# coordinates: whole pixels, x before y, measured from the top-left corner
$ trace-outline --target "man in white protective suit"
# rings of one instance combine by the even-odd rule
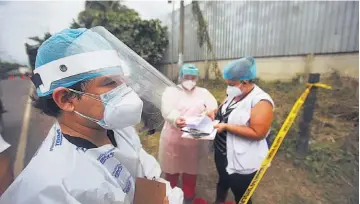
[[[171,188],[168,182],[160,178],[161,171],[157,161],[143,150],[138,136],[134,126],[140,122],[143,109],[142,97],[160,108],[156,102],[160,100],[162,92],[173,84],[155,69],[103,27],[96,27],[91,29],[66,29],[52,36],[41,45],[38,51],[32,80],[36,88],[36,94],[32,97],[34,106],[46,114],[54,117],[58,120],[51,128],[48,135],[28,165],[7,190],[0,199],[0,204],[58,204],[62,203],[79,204],[130,204],[134,202],[135,186],[136,178],[143,178],[154,179],[166,183],[166,196],[163,203],[182,204],[183,200],[183,192],[178,188]],[[145,85],[152,91],[142,95],[141,90],[137,93],[130,87],[141,87]]]

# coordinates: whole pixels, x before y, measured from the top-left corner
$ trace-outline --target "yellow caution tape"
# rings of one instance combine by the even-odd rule
[[[307,83],[306,85],[311,88],[313,86],[321,88],[330,89],[332,89],[332,87],[328,85],[320,83],[316,83],[310,84],[312,83]]]
[[[286,135],[294,121],[306,99],[312,87],[316,87],[328,89],[332,89],[332,87],[325,84],[317,83],[312,84],[307,84],[308,87],[306,89],[297,100],[292,108],[290,112],[274,140],[272,145],[268,152],[266,157],[262,163],[260,168],[255,175],[252,181],[245,192],[240,201],[239,204],[247,204],[248,200],[250,199],[261,180],[274,157],[283,141]]]

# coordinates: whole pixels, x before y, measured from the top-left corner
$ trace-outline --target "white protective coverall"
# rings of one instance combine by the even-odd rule
[[[182,204],[183,198],[183,192],[178,188],[171,189],[169,183],[160,178],[161,170],[157,161],[143,150],[138,136],[134,128],[130,127],[120,130],[114,131],[114,137],[117,144],[117,148],[110,144],[101,147],[89,149],[79,148],[71,143],[63,136],[59,125],[55,123],[50,130],[48,135],[28,165],[7,190],[0,199],[1,204],[61,204],[66,203],[73,204],[77,204],[81,203],[86,204],[128,204],[133,203],[135,188],[135,177],[158,178],[167,185],[167,194],[170,204]]]

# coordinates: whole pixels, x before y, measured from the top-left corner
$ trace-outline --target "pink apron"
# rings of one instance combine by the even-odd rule
[[[198,168],[203,165],[209,153],[209,141],[202,140],[186,139],[181,138],[182,133],[181,130],[175,127],[167,121],[165,124],[161,134],[159,156],[160,164],[163,172],[171,174],[181,173],[194,174],[198,174],[201,170]],[[183,117],[199,115],[208,109],[214,109],[217,107],[217,103],[214,97],[206,89],[200,88],[196,88],[191,92],[179,91],[180,99],[177,103],[175,108],[180,112]]]

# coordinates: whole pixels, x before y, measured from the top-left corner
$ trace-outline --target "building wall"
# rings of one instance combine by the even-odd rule
[[[345,76],[349,76],[355,78],[359,78],[359,53],[348,53],[344,54],[338,54],[316,55],[312,57],[306,56],[277,57],[256,58],[257,68],[257,74],[260,79],[268,81],[279,80],[290,80],[298,74],[302,74],[311,72],[315,73],[328,74],[336,71]],[[178,74],[178,68],[176,64],[165,64],[159,67],[160,71],[173,80],[177,78]],[[196,61],[194,62],[188,62],[196,65],[200,69],[201,79],[205,76],[206,61]],[[225,65],[232,60],[219,60],[218,63],[219,67],[222,71]],[[210,78],[214,79],[216,77],[211,73]]]
[[[207,22],[209,33],[217,60],[237,58],[250,55],[257,57],[291,56],[306,55],[310,53],[319,54],[359,52],[359,1],[354,1],[199,1],[200,7]],[[184,62],[212,59],[206,51],[206,46],[200,48],[197,37],[197,23],[193,17],[191,3],[185,7]],[[170,42],[163,61],[164,64],[177,62],[178,58],[179,20],[179,9],[161,19],[163,23],[168,26]],[[295,59],[301,63],[303,57],[289,57],[288,60]],[[265,61],[272,59],[268,57]],[[283,64],[285,62],[276,62]]]

